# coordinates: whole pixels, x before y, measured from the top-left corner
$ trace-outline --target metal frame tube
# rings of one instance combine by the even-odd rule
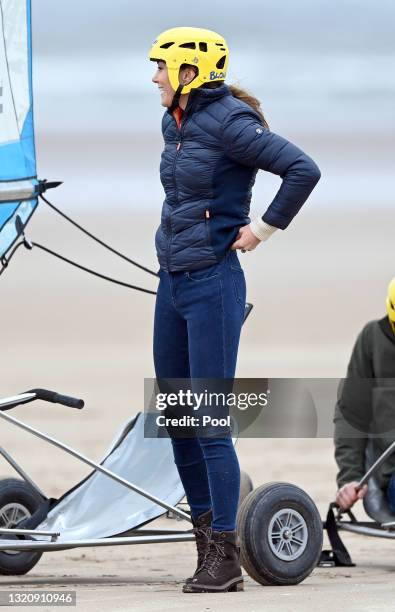
[[[37,493],[45,499],[47,499],[46,495],[45,495],[34,481],[30,477],[10,455],[0,446],[0,454],[31,487],[36,490]]]
[[[0,408],[3,406],[8,406],[15,405],[15,407],[18,405],[32,401],[36,398],[36,394],[34,393],[23,393],[25,394],[20,394],[16,396],[12,396],[7,398],[0,399]]]
[[[338,529],[372,537],[377,537],[391,539],[395,539],[395,532],[383,530],[378,528],[363,526],[356,524],[338,522],[337,525]]]
[[[59,537],[60,533],[58,532],[43,531],[39,531],[32,529],[18,529],[0,528],[0,535],[29,535],[46,536],[50,537],[55,538]]]
[[[0,417],[32,434],[41,439],[59,448],[100,472],[106,475],[127,488],[128,488],[166,509],[171,511],[182,518],[192,523],[191,516],[175,507],[170,505],[148,492],[133,484],[100,465],[63,443],[22,422],[6,413],[0,412]]]
[[[194,541],[195,537],[193,533],[184,532],[184,534],[147,536],[119,537],[85,540],[73,540],[61,542],[57,541],[53,542],[13,540],[6,540],[0,539],[0,551],[39,551],[43,552],[58,551],[83,547],[92,547],[121,545],[144,544],[158,543],[179,542]]]

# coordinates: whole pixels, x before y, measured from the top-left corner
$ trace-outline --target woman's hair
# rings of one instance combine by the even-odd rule
[[[234,97],[241,100],[247,104],[251,107],[257,112],[261,119],[262,123],[264,127],[269,128],[269,126],[264,116],[260,101],[253,95],[249,92],[238,86],[233,84],[233,85],[228,86],[233,96]]]
[[[241,100],[253,108],[260,118],[264,127],[269,128],[268,122],[266,120],[260,102],[256,97],[246,90],[238,86],[233,84],[234,85],[229,85],[229,89],[232,95],[236,98]],[[202,85],[203,88],[215,88],[219,87],[224,84],[224,81],[216,81],[212,82],[209,82]]]

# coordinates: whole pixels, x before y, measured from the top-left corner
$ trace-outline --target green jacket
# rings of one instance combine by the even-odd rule
[[[339,469],[337,481],[339,487],[350,481],[358,480],[365,474],[365,450],[369,433],[374,440],[374,451],[380,455],[395,439],[395,337],[386,316],[382,320],[368,322],[359,334],[353,349],[347,372],[347,377],[341,381],[338,390],[338,395],[334,418],[335,428],[334,440],[335,444],[335,456]],[[379,483],[384,488],[395,469],[395,453],[382,465],[378,475]]]

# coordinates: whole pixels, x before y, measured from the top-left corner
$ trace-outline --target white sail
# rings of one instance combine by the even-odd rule
[[[30,106],[29,77],[29,61],[27,15],[27,7],[26,0],[0,0],[0,144],[19,140]]]

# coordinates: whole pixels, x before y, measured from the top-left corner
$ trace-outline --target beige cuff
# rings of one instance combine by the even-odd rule
[[[257,238],[261,241],[267,241],[270,237],[278,228],[270,225],[263,221],[261,217],[257,217],[257,218],[250,222],[250,228],[252,232],[255,236]]]

